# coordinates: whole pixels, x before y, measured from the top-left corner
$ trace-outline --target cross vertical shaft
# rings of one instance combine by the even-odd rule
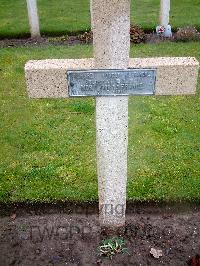
[[[97,155],[97,165],[99,192],[100,222],[101,225],[109,228],[110,226],[119,227],[124,226],[125,222],[126,194],[127,172],[127,155],[128,133],[128,96],[119,96],[115,97],[96,97],[96,133]],[[130,44],[130,0],[91,0],[93,21],[93,43],[95,66],[96,69],[124,69],[128,68]]]

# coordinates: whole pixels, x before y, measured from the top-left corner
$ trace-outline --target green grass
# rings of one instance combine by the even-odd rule
[[[90,28],[90,23],[89,0],[38,0],[38,7],[40,20],[41,32],[46,35],[55,35],[70,34],[84,31]],[[29,36],[29,30],[26,5],[26,0],[0,0],[0,37],[12,37]],[[192,25],[198,27],[200,30],[200,0],[187,0],[183,1],[179,0],[172,0],[171,15],[170,20],[173,28],[176,28],[187,25]],[[158,25],[159,11],[159,0],[137,0],[132,1],[131,10],[131,22],[137,24],[148,30],[152,30]]]
[[[174,30],[180,27],[185,26],[191,25],[196,27],[200,30],[200,0],[187,0],[183,1],[179,0],[171,0],[170,25],[171,24]],[[132,0],[131,17],[131,21],[136,23],[146,30],[150,30],[155,29],[155,26],[159,24],[159,6],[160,0]]]
[[[92,56],[92,46],[52,46],[48,48],[6,48],[0,50],[0,117],[0,145],[1,149],[0,158],[0,202],[13,201],[27,201],[84,200],[97,200],[97,181],[95,155],[95,99],[70,99],[60,100],[46,99],[40,100],[28,99],[26,92],[24,74],[24,63],[30,59],[55,58],[79,58]],[[199,133],[200,121],[199,94],[200,80],[199,80],[197,96],[151,97],[130,97],[129,106],[129,153],[128,176],[128,198],[136,200],[191,200],[200,199],[200,183],[199,178],[200,172]],[[200,43],[164,43],[156,45],[140,45],[131,47],[131,56],[194,56],[200,60]]]

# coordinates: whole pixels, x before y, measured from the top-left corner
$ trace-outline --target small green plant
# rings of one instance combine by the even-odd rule
[[[120,253],[125,253],[129,254],[128,251],[129,250],[125,247],[125,243],[123,239],[122,238],[114,237],[112,238],[103,240],[99,246],[98,248],[98,252],[100,256],[103,256],[112,259],[113,256]]]

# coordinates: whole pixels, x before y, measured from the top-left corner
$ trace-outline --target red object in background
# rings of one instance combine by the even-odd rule
[[[160,33],[164,33],[165,30],[164,26],[160,26],[159,30],[157,31]]]
[[[200,266],[200,256],[198,255],[197,255],[193,257],[189,260],[188,265],[191,266]]]

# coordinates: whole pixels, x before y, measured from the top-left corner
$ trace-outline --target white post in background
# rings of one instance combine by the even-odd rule
[[[123,228],[125,224],[126,194],[127,172],[127,155],[128,133],[128,96],[104,97],[96,97],[96,134],[97,156],[97,164],[99,196],[100,220],[101,227],[115,231],[118,228]],[[91,0],[92,8],[93,45],[95,66],[96,69],[124,69],[128,68],[129,60],[130,36],[130,0]],[[109,80],[112,84],[112,75]]]
[[[32,39],[33,38],[40,37],[39,19],[38,17],[37,6],[37,0],[27,0],[27,4],[28,14],[30,29]]]
[[[93,30],[93,18],[92,5],[92,1],[94,0],[90,0],[90,11],[91,25],[91,30]]]
[[[170,0],[161,0],[160,5],[160,25],[166,27],[167,27],[169,23],[170,7]]]
[[[156,28],[156,32],[159,34],[163,35],[165,37],[171,37],[172,35],[171,26],[169,25],[170,9],[170,0],[160,0],[160,22],[159,20],[160,25]]]

